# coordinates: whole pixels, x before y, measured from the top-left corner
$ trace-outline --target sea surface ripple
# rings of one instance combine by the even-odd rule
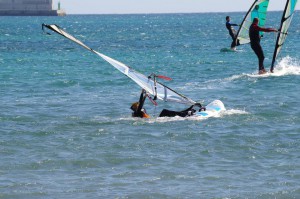
[[[0,198],[200,198],[300,198],[300,95],[300,40],[299,33],[300,13],[296,12],[287,40],[277,61],[274,74],[257,76],[258,61],[249,45],[239,46],[237,52],[219,52],[223,48],[230,46],[230,38],[225,27],[225,16],[230,15],[233,23],[240,23],[245,13],[166,14],[124,15],[71,15],[64,17],[1,17],[0,44]],[[156,108],[147,100],[145,106],[152,119],[131,119],[130,103],[138,100],[141,89],[133,82],[100,58],[55,33],[45,34],[40,27],[42,23],[57,24],[94,49],[126,64],[146,75],[153,73],[169,76],[174,80],[164,83],[178,92],[204,104],[216,99],[222,100],[227,110],[216,117],[206,119],[176,118],[156,118],[163,108],[179,110],[187,107],[178,104],[159,102]],[[262,41],[265,54],[265,66],[269,69],[275,44],[275,33],[266,33]],[[266,26],[278,28],[282,12],[269,12]]]

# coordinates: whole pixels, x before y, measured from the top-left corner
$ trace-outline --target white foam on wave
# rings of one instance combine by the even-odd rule
[[[137,124],[140,123],[140,124],[145,123],[151,123],[149,124],[156,123],[165,123],[172,122],[189,121],[199,121],[204,120],[209,118],[200,117],[194,116],[196,117],[190,116],[192,117],[182,117],[178,116],[172,117],[158,117],[154,116],[150,118],[132,118],[134,117],[121,118],[118,120],[127,121],[132,121]],[[216,117],[221,117],[219,116],[213,116]]]
[[[220,84],[226,84],[226,83],[241,79],[249,78],[253,78],[258,79],[256,78],[277,77],[291,75],[300,75],[300,64],[298,60],[288,56],[281,59],[274,68],[274,73],[269,72],[265,74],[261,75],[259,75],[257,70],[256,70],[252,73],[244,73],[238,74],[222,79],[212,79],[208,80],[201,84],[203,86],[199,87],[200,82],[189,82],[184,85],[185,86],[179,87],[176,89],[188,91],[191,90],[195,91],[195,89],[200,90],[211,90],[220,88]],[[266,71],[270,69],[266,67]]]
[[[283,58],[282,58],[274,68],[274,73],[270,73],[270,72],[267,73],[262,75],[254,74],[249,74],[246,76],[250,77],[261,78],[273,76],[277,77],[289,75],[300,75],[300,66],[299,61],[288,56]]]
[[[193,117],[194,116],[189,117],[181,117],[177,116],[175,117],[159,117],[152,121],[153,122],[160,123],[180,121],[198,121],[206,119],[207,119],[209,118],[199,117],[195,117],[197,116]]]
[[[274,68],[274,73],[269,73],[271,72],[265,73],[267,74],[259,75],[256,71],[250,74],[244,73],[232,76],[224,79],[224,80],[229,82],[232,81],[243,78],[247,77],[254,78],[261,78],[270,77],[272,76],[277,77],[289,75],[300,75],[300,65],[299,61],[288,56],[283,58],[282,58]],[[268,70],[268,68],[265,69]]]
[[[248,74],[244,73],[238,75],[234,75],[230,77],[224,79],[224,80],[229,82],[232,81],[243,78],[244,77],[248,76]]]
[[[192,117],[173,117],[169,118],[167,117],[157,118],[147,121],[150,123],[158,122],[159,123],[171,122],[184,121],[201,121],[209,119],[218,118],[222,118],[231,115],[241,115],[250,114],[250,113],[244,110],[232,109],[228,109],[230,110],[226,110],[222,111],[218,114],[214,116],[210,117],[196,117],[198,116]]]
[[[292,75],[300,75],[300,66],[299,61],[288,56],[283,58],[279,61],[279,63],[275,66],[274,71],[275,72],[270,74],[273,76],[277,76]]]
[[[136,118],[129,117],[125,118],[120,118],[120,120],[127,121],[133,121],[139,123],[151,123],[149,124],[156,123],[165,123],[172,122],[191,121],[201,121],[209,119],[218,118],[222,118],[231,115],[241,115],[250,114],[250,113],[244,110],[232,109],[228,109],[230,110],[225,110],[214,116],[210,117],[200,117],[196,116],[186,117],[178,117],[180,116],[172,117],[152,117],[148,119]]]
[[[235,115],[239,115],[250,114],[250,113],[244,110],[232,109],[228,109],[230,110],[223,111],[221,112],[221,116]]]

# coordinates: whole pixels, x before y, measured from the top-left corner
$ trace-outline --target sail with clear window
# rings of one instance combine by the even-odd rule
[[[63,36],[76,43],[99,56],[109,63],[122,73],[131,79],[141,87],[146,90],[149,94],[153,96],[153,99],[159,99],[159,100],[175,102],[184,104],[193,105],[197,102],[183,95],[178,93],[160,82],[156,81],[156,77],[160,77],[161,76],[154,75],[146,76],[136,71],[132,68],[122,63],[103,54],[96,51],[89,47],[79,40],[58,26],[56,25],[49,25],[43,24],[42,28],[46,27],[51,30]]]
[[[255,0],[245,16],[237,33],[237,37],[236,35],[237,40],[239,40],[239,44],[245,44],[250,43],[249,32],[249,27],[250,27],[252,23],[254,18],[258,18],[259,20],[259,24],[257,24],[261,27],[264,27],[266,20],[267,11],[269,3],[269,0]],[[263,33],[264,32],[259,33],[262,35]]]

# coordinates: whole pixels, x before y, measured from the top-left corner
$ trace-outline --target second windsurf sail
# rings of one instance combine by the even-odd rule
[[[274,52],[271,66],[270,71],[273,72],[276,59],[286,39],[288,34],[288,30],[292,20],[295,11],[296,3],[297,5],[297,0],[287,0],[284,11],[282,16],[280,28],[279,28],[276,42]]]

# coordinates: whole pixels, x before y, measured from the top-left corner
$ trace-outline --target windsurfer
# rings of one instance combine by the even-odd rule
[[[257,56],[259,61],[259,74],[264,74],[267,72],[264,67],[264,54],[262,48],[260,44],[260,39],[261,37],[259,33],[260,31],[267,32],[277,32],[277,30],[272,28],[263,28],[258,26],[259,20],[258,18],[254,18],[252,23],[249,29],[249,34],[251,47]]]
[[[151,117],[146,113],[146,111],[143,107],[145,100],[147,96],[147,94],[145,90],[143,88],[140,96],[139,102],[136,102],[131,105],[130,109],[133,111],[132,116],[132,117],[149,118]]]
[[[231,18],[229,17],[231,16],[226,16],[226,28],[227,28],[232,39],[233,40],[231,44],[231,49],[234,50],[235,50],[235,47],[240,45],[239,40],[236,39],[236,32],[234,28],[232,27],[235,26],[239,26],[238,24],[234,24],[230,23]]]

